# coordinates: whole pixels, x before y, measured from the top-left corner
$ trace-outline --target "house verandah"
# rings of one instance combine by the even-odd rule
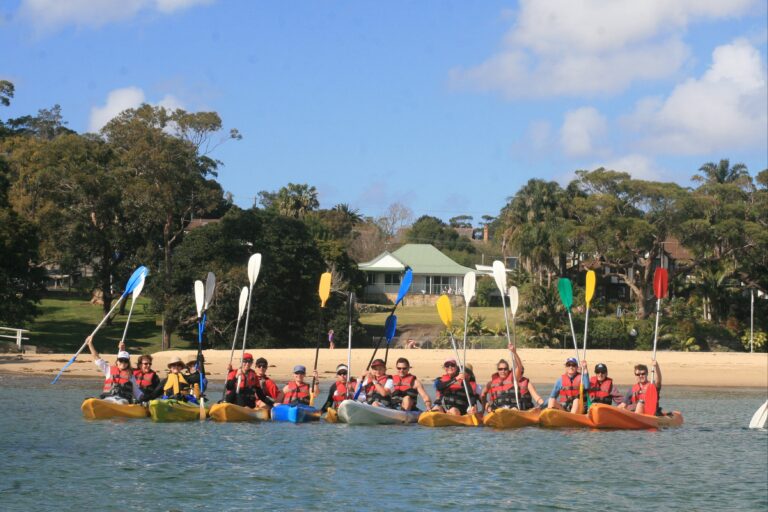
[[[474,270],[457,263],[430,244],[407,244],[392,252],[385,252],[368,262],[359,264],[359,269],[366,273],[367,280],[363,300],[376,303],[392,303],[396,298],[400,285],[402,275],[408,266],[413,270],[413,279],[407,299],[409,304],[435,304],[441,294],[459,297],[463,292],[463,278],[466,273]]]

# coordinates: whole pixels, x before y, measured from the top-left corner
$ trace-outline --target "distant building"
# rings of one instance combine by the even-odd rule
[[[359,264],[358,268],[366,274],[367,282],[364,293],[364,300],[371,302],[390,303],[395,300],[399,290],[401,277],[406,267],[410,267],[413,272],[413,280],[409,294],[409,303],[434,304],[440,294],[462,295],[463,275],[474,270],[457,263],[430,244],[407,244],[390,253],[385,251],[369,262]]]

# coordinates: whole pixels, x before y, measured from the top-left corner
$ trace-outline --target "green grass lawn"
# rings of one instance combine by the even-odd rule
[[[62,293],[51,293],[38,306],[41,312],[28,327],[30,340],[26,344],[49,348],[56,352],[73,353],[82,345],[86,336],[90,334],[103,317],[102,306],[90,304],[88,295],[79,296]],[[161,326],[158,318],[148,312],[149,299],[140,296],[135,305],[126,339],[127,348],[131,353],[158,352],[161,346]],[[129,297],[124,314],[115,316],[111,325],[106,325],[101,328],[95,339],[96,348],[101,351],[114,352],[122,335],[130,306]],[[191,347],[191,343],[182,341],[174,336],[174,348],[184,348]]]
[[[400,306],[396,312],[398,328],[405,327],[408,325],[441,325],[436,306]],[[492,327],[497,325],[504,326],[504,313],[502,307],[470,307],[469,313],[474,316],[481,315],[484,319],[485,326]],[[383,326],[388,313],[367,313],[360,316],[360,320],[363,325],[367,327],[372,327]],[[458,307],[453,310],[454,320],[454,324],[463,323],[464,317],[464,307]]]

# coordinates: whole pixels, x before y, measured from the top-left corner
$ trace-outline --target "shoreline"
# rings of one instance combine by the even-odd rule
[[[709,386],[768,388],[768,353],[704,352],[658,352],[657,357],[663,377],[662,385],[711,387]],[[525,375],[536,385],[551,385],[562,374],[565,360],[574,355],[571,349],[520,349],[519,354],[525,367]],[[650,365],[651,353],[646,351],[592,350],[587,353],[590,373],[598,362],[608,365],[609,375],[617,385],[624,387],[634,383],[633,366],[638,363]],[[17,355],[0,355],[0,374],[54,376],[71,359],[71,354],[28,354],[19,359]],[[291,378],[293,365],[299,364],[306,365],[310,379],[315,350],[310,348],[298,349],[249,349],[255,358],[264,357],[270,362],[269,375],[279,383],[286,382]],[[391,349],[388,360],[388,373],[393,374],[396,360],[400,357],[408,358],[412,367],[412,372],[424,382],[440,376],[443,360],[454,357],[451,350]],[[478,382],[484,385],[489,379],[499,358],[509,360],[509,352],[501,349],[467,350],[467,361],[473,365]],[[318,369],[321,382],[334,380],[336,364],[347,362],[347,350],[342,348],[320,350]],[[206,371],[212,380],[224,380],[230,350],[205,350]],[[89,354],[83,354],[69,367],[62,377],[70,376],[100,378]],[[174,351],[154,352],[153,368],[162,376],[169,360],[175,356],[195,356],[193,351]],[[368,363],[372,349],[353,349],[352,354],[352,374],[358,377]],[[102,354],[107,361],[114,362],[115,354]],[[240,361],[237,352],[234,359],[235,366]],[[376,356],[385,356],[382,348]],[[132,364],[136,362],[136,354],[132,354]]]

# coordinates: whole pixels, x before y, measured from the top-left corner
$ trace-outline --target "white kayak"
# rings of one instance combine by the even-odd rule
[[[766,401],[755,413],[750,421],[749,428],[764,429],[768,426],[768,401]]]
[[[393,424],[416,423],[421,413],[420,411],[405,411],[373,406],[366,403],[359,402],[352,400],[345,400],[338,406],[338,421],[342,423],[361,425],[370,425]]]

